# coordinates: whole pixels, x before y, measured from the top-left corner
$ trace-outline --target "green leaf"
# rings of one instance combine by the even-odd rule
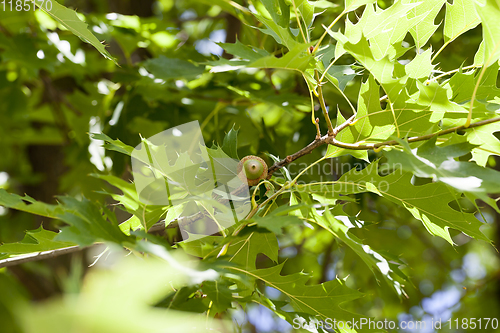
[[[420,220],[431,234],[442,238],[453,244],[448,228],[453,228],[463,232],[471,237],[491,243],[491,241],[479,230],[483,224],[473,214],[457,211],[450,207],[449,203],[456,200],[456,196],[450,191],[450,187],[442,183],[433,183],[417,186],[411,184],[412,173],[397,169],[387,176],[380,176],[377,171],[378,163],[374,162],[359,172],[353,169],[344,175],[333,184],[335,192],[344,193],[354,193],[371,192],[379,195],[406,208],[416,219]]]
[[[383,141],[390,137],[395,132],[395,127],[392,123],[392,118],[388,112],[384,112],[380,104],[380,87],[375,81],[374,77],[370,75],[364,84],[363,82],[359,91],[357,109],[357,120],[354,126],[349,126],[347,130],[351,131],[353,137],[353,141],[356,142],[363,140]]]
[[[273,37],[276,41],[276,42],[285,46],[290,50],[294,48],[298,43],[296,38],[294,34],[293,35],[289,27],[290,26],[283,27],[279,25],[274,21],[256,13],[253,13],[255,17],[267,27],[265,28],[257,28],[262,32]]]
[[[252,270],[256,268],[256,260],[258,254],[262,253],[275,262],[278,262],[278,252],[279,248],[276,236],[272,233],[257,231],[256,228],[247,228],[243,229],[246,233],[237,237],[236,239],[232,240],[226,254],[229,258],[228,261],[238,265],[243,268]]]
[[[130,156],[131,155],[134,148],[125,144],[119,140],[114,140],[109,137],[105,134],[101,133],[93,133],[89,135],[92,137],[90,138],[97,140],[101,140],[105,142],[104,147],[105,148],[109,150],[113,150]]]
[[[451,98],[454,102],[463,104],[471,100],[472,93],[476,85],[478,86],[476,93],[476,100],[479,105],[485,105],[488,110],[488,103],[497,96],[500,96],[500,90],[496,85],[496,77],[498,73],[499,66],[498,64],[494,64],[486,69],[480,82],[478,84],[479,74],[474,71],[464,73],[460,70],[449,80],[449,84],[453,93],[453,97]],[[491,109],[490,116],[494,114]],[[475,110],[478,109],[482,109],[476,107]]]
[[[218,45],[224,49],[228,53],[232,55],[248,61],[255,61],[263,57],[270,56],[270,53],[265,50],[260,49],[255,47],[248,46],[243,44],[237,39],[235,43],[218,43]]]
[[[199,66],[195,65],[188,61],[176,58],[168,58],[162,55],[160,57],[148,60],[144,62],[144,67],[152,74],[157,78],[161,79],[166,80],[172,79],[193,78],[203,73],[205,69],[203,66]]]
[[[481,22],[474,8],[474,0],[454,0],[452,5],[448,1],[446,4],[446,9],[444,29],[444,39],[446,43],[449,43],[467,31],[477,26]]]
[[[60,199],[64,208],[64,212],[57,217],[70,225],[70,227],[64,227],[61,233],[57,236],[56,240],[76,242],[80,245],[85,246],[98,241],[109,241],[120,244],[127,242],[133,243],[133,239],[127,236],[120,230],[118,226],[110,223],[103,217],[96,204],[84,198],[80,201],[71,197],[61,197]]]
[[[474,61],[473,65],[476,67],[479,67],[483,65],[484,63],[484,57],[485,45],[484,40],[482,40],[477,52],[476,53],[474,57]]]
[[[476,11],[481,19],[483,28],[483,38],[485,46],[484,56],[485,66],[488,67],[498,61],[500,57],[500,25],[497,23],[500,16],[500,0],[483,0],[480,4],[479,1],[474,1]]]
[[[401,284],[395,280],[394,273],[390,267],[390,263],[383,256],[372,249],[351,233],[346,225],[333,216],[329,209],[326,209],[322,215],[318,214],[316,209],[311,209],[311,215],[318,225],[332,233],[336,238],[340,240],[355,252],[360,257],[377,279],[381,276],[388,285],[395,290],[398,296],[403,296],[405,293]],[[344,216],[340,216],[340,218],[347,218]]]
[[[340,44],[337,48],[340,54],[335,56],[338,57],[344,51],[350,51],[344,45],[347,41],[354,45],[358,44],[362,48],[357,50],[349,49],[353,52],[366,59],[368,57],[375,61],[387,57],[392,60],[399,57],[408,50],[401,47],[401,42],[412,27],[416,24],[421,17],[410,17],[408,12],[420,4],[404,3],[400,1],[395,3],[387,9],[382,10],[376,6],[376,11],[372,5],[366,7],[360,20],[355,25],[346,19],[345,35],[329,32]],[[371,42],[368,48],[368,43],[360,42],[363,37]],[[361,59],[352,54],[359,60]],[[367,67],[364,61],[363,64]]]
[[[47,204],[37,201],[30,197],[26,195],[22,197],[16,194],[12,194],[0,188],[0,205],[10,208],[45,217],[52,218],[56,218],[63,211],[60,206]]]
[[[237,177],[237,168],[239,159],[229,157],[226,153],[222,148],[217,146],[215,149],[211,148],[207,148],[208,154],[212,163],[212,167],[214,174],[215,172],[214,179],[220,184],[227,184],[232,181]],[[237,144],[234,141],[233,144]],[[235,154],[234,150],[232,154]]]
[[[406,35],[415,25],[421,21],[425,14],[418,16],[411,16],[411,10],[419,7],[421,3],[403,3],[403,0],[395,3],[385,11],[378,8],[375,12],[372,6],[367,6],[360,21],[355,25],[363,27],[362,33],[370,42],[373,54],[376,59],[380,59],[387,56],[391,59],[398,58],[408,50],[402,48],[401,43]]]
[[[367,4],[371,4],[375,2],[375,0],[345,0],[345,6],[344,12],[348,12],[353,11],[362,6]]]
[[[240,130],[235,130],[233,125],[233,128],[225,135],[221,149],[231,158],[239,160],[238,154],[237,151],[237,139],[238,131]]]
[[[500,172],[479,166],[473,162],[466,162],[456,161],[454,158],[462,156],[470,152],[475,147],[468,142],[453,143],[442,146],[435,146],[436,138],[437,137],[426,142],[417,149],[411,149],[407,143],[402,142],[405,151],[400,151],[395,149],[385,152],[389,164],[400,164],[403,170],[412,172],[416,176],[424,178],[431,178],[435,181],[439,181],[452,187],[459,192],[469,193],[472,197],[479,198],[488,203],[494,208],[497,209],[495,201],[490,201],[487,194],[500,193]]]
[[[415,79],[425,78],[429,77],[431,73],[435,66],[431,62],[431,48],[422,53],[417,54],[411,62],[405,66],[405,70],[409,77]]]
[[[140,201],[134,184],[114,176],[110,175],[92,174],[91,176],[107,181],[110,184],[116,187],[124,193],[122,194],[110,193],[104,192],[122,205],[126,211],[135,215],[120,225],[120,228],[123,232],[128,234],[131,228],[134,230],[141,226],[146,229],[148,229],[167,214],[167,218],[171,217],[168,222],[178,217],[182,211],[177,212],[179,213],[176,217],[169,216],[168,212],[175,212],[174,208],[170,206],[150,205],[145,204]]]
[[[61,205],[51,205],[39,202],[27,196],[21,197],[15,194],[10,194],[0,188],[0,204],[10,208],[19,210],[38,215],[61,220],[69,224],[71,227],[64,227],[55,240],[58,241],[76,243],[83,246],[87,246],[97,241],[112,241],[117,243],[128,242],[133,242],[117,226],[110,223],[103,217],[96,204],[84,198],[80,201],[71,197],[60,197]]]
[[[312,64],[314,63],[314,58],[307,50],[313,43],[304,44],[298,43],[294,43],[292,49],[283,56],[279,58],[273,55],[270,55],[267,51],[249,47],[244,45],[238,41],[234,44],[219,44],[228,52],[243,59],[248,59],[248,61],[230,62],[224,59],[214,62],[207,63],[212,66],[222,66],[223,70],[234,69],[234,65],[240,66],[242,65],[248,68],[273,68],[295,70],[304,74],[307,69],[312,68]],[[248,94],[245,94],[247,98],[252,97]]]
[[[419,92],[418,95],[417,104],[421,106],[423,110],[428,110],[432,112],[431,116],[429,120],[432,123],[437,123],[446,115],[451,117],[455,117],[461,120],[468,114],[468,110],[462,106],[449,100],[447,90],[434,81],[427,85],[425,85],[419,81],[415,81]],[[445,125],[449,127],[449,124]]]
[[[366,150],[351,150],[339,147],[332,145],[328,145],[327,151],[324,158],[331,158],[349,154],[356,158],[368,161],[368,154]],[[336,135],[336,139],[342,142],[347,143],[356,143],[356,138],[351,130],[345,130]],[[338,109],[337,116],[337,121],[336,126],[339,126],[347,121]]]
[[[306,205],[296,205],[292,206],[282,206],[274,210],[268,215],[261,217],[257,216],[249,221],[255,221],[259,227],[265,228],[270,231],[277,235],[283,235],[282,229],[287,226],[292,225],[301,225],[304,223],[297,216],[293,215],[289,215],[289,213],[299,209]]]
[[[58,235],[58,233],[44,229],[41,225],[38,229],[34,230],[26,231],[25,236],[22,241],[14,243],[5,243],[0,246],[0,253],[15,254],[23,254],[53,250],[77,245],[75,243],[69,242],[57,241],[53,239]]]
[[[48,9],[37,1],[33,2],[44,12],[75,35],[85,42],[90,44],[96,48],[105,58],[111,60],[116,64],[117,64],[116,60],[112,57],[106,49],[104,44],[101,43],[92,33],[88,28],[88,25],[80,19],[76,12],[67,8],[55,1],[51,1],[52,5],[51,11]]]
[[[130,212],[137,210],[141,204],[138,197],[134,184],[112,175],[94,174],[89,175],[91,176],[103,180],[122,191],[123,194],[109,194],[112,198],[120,203]]]
[[[289,27],[290,19],[290,9],[284,0],[261,0],[274,22],[280,26],[285,28]]]
[[[425,0],[427,1],[412,0],[411,3],[421,2],[420,5],[410,10],[408,14],[408,18],[416,17],[420,17],[419,22],[409,30],[415,42],[417,49],[422,48],[428,41],[440,25],[435,25],[434,22],[436,17],[446,0]]]
[[[500,141],[495,137],[494,133],[500,131],[497,123],[490,124],[478,127],[472,128],[467,132],[467,139],[470,143],[474,145],[479,145],[475,148],[472,151],[473,160],[477,162],[478,165],[485,166],[487,162],[490,155],[500,156]]]
[[[259,279],[271,287],[276,289],[289,298],[290,304],[295,311],[309,314],[323,320],[327,318],[335,318],[338,320],[350,320],[360,318],[360,315],[347,311],[343,308],[343,304],[359,298],[363,295],[355,290],[348,288],[341,280],[337,279],[317,285],[306,285],[310,277],[303,273],[299,273],[283,276],[279,274],[283,268],[284,263],[274,266],[270,268],[257,270],[248,270],[235,267],[226,267],[227,269],[246,274],[254,278]]]
[[[390,61],[388,57],[378,58],[375,57],[373,52],[373,46],[370,45],[365,37],[361,36],[357,43],[354,44],[349,41],[343,45],[344,49],[348,52],[368,70],[384,88],[390,99],[395,100],[399,97],[400,93],[403,88],[403,84],[398,80],[393,77],[394,67],[394,63]]]
[[[306,0],[291,0],[294,1],[294,2],[298,12],[299,12],[303,19],[305,23],[306,27],[310,27],[312,24],[314,20],[314,9],[317,5],[317,1],[312,3],[310,1]],[[330,6],[333,4],[325,4]]]
[[[343,91],[348,83],[354,79],[358,75],[361,73],[357,73],[352,69],[352,65],[336,65],[330,66],[331,62],[335,60],[335,45],[331,44],[325,48],[319,51],[317,55],[321,57],[321,61],[324,68],[329,68],[326,77],[335,85],[336,85]],[[325,70],[320,68],[321,72]]]
[[[201,271],[181,264],[186,258],[173,258],[167,252],[167,257],[162,256],[163,261],[150,255],[139,259],[132,256],[124,258],[114,265],[112,269],[101,269],[91,270],[86,274],[80,292],[64,294],[55,299],[27,305],[16,311],[23,320],[23,332],[31,333],[40,332],[67,333],[75,327],[88,332],[136,332],[143,331],[159,333],[168,330],[187,333],[210,332],[230,329],[222,320],[215,323],[207,322],[205,315],[155,308],[150,305],[160,301],[172,291],[173,285],[177,288],[187,285],[217,278],[218,274],[212,270]],[[155,252],[161,255],[161,253],[150,245],[135,249],[138,251],[148,249],[147,253]],[[138,322],[137,316],[143,319]]]
[[[202,287],[202,291],[208,298],[212,303],[210,310],[211,314],[213,310],[213,314],[222,313],[228,309],[232,308],[232,302],[236,300],[233,298],[233,294],[236,290],[229,289],[232,283],[226,281],[204,281]]]
[[[276,68],[285,69],[296,70],[302,73],[312,65],[314,58],[307,50],[312,43],[307,44],[297,44],[288,52],[283,56],[279,58],[272,56],[263,57],[247,65],[247,67],[266,68]]]

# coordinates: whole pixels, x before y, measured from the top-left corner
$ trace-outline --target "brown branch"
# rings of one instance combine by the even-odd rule
[[[428,140],[436,136],[440,136],[452,133],[456,131],[462,130],[466,130],[470,128],[478,127],[493,123],[500,121],[500,117],[498,118],[494,118],[481,121],[471,124],[467,127],[464,125],[453,127],[436,133],[415,137],[411,137],[405,140],[409,143]],[[383,147],[384,146],[390,146],[399,145],[401,141],[393,140],[387,141],[379,143],[369,144],[364,145],[357,143],[352,144],[340,142],[333,137],[329,137],[331,138],[326,138],[329,144],[342,148],[354,150],[371,150]]]
[[[316,139],[307,146],[292,155],[289,155],[284,159],[270,167],[268,173],[268,179],[270,179],[273,173],[284,166],[301,157],[312,152],[316,148],[324,144],[329,144],[341,148],[353,150],[372,150],[380,148],[384,146],[390,146],[399,145],[401,141],[391,140],[383,142],[370,144],[350,143],[346,143],[336,140],[336,135],[352,123],[355,116],[351,116],[346,122],[336,127],[333,131],[334,135],[330,136],[326,135],[321,137],[320,139]],[[411,137],[406,140],[409,143],[428,140],[436,136],[440,136],[452,133],[461,130],[465,130],[476,127],[482,126],[500,121],[500,117],[485,120],[474,123],[467,127],[464,125],[453,127],[436,133],[415,137]]]
[[[326,139],[328,139],[328,134],[318,139],[316,139],[308,145],[297,152],[291,155],[289,155],[284,159],[279,162],[275,163],[274,165],[269,168],[268,173],[267,179],[270,179],[273,173],[284,166],[301,157],[308,154],[312,153],[312,151],[322,145],[327,143]]]

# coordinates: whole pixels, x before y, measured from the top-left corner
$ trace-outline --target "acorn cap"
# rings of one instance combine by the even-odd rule
[[[239,178],[250,186],[254,186],[258,184],[262,179],[266,179],[268,174],[268,169],[267,165],[263,159],[257,156],[250,155],[243,158],[239,163],[237,169],[237,173]]]

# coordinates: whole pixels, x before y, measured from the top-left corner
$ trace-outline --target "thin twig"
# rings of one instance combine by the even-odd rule
[[[372,150],[380,148],[384,146],[390,146],[399,145],[401,141],[391,140],[379,143],[367,144],[361,144],[361,142],[355,143],[347,143],[336,140],[335,137],[338,133],[353,122],[354,118],[353,116],[345,122],[334,129],[334,136],[330,136],[326,135],[321,137],[320,139],[316,139],[307,146],[303,148],[294,154],[288,156],[284,159],[270,167],[268,173],[268,180],[276,170],[280,169],[295,160],[305,155],[312,153],[313,150],[324,144],[330,144],[337,147],[353,150]],[[474,123],[467,127],[464,125],[454,127],[435,133],[417,137],[411,137],[406,140],[408,143],[428,140],[435,136],[442,136],[460,130],[464,130],[485,125],[492,123],[499,122],[500,118],[493,118]]]
[[[268,175],[267,179],[270,179],[273,173],[278,170],[282,168],[282,167],[303,156],[312,153],[313,150],[326,143],[325,138],[329,136],[327,135],[315,140],[308,145],[297,152],[291,155],[289,155],[284,159],[270,167],[268,171]]]
[[[409,143],[421,141],[428,140],[436,136],[440,136],[452,133],[456,131],[463,130],[470,128],[477,127],[500,121],[500,117],[485,120],[474,123],[468,126],[464,125],[454,127],[435,133],[417,137],[411,137],[405,140]],[[338,141],[333,137],[325,138],[329,141],[328,143],[338,147],[347,149],[356,150],[372,150],[386,146],[390,146],[399,145],[401,141],[393,140],[387,141],[379,143],[365,145],[357,143],[351,144]]]
[[[85,247],[75,246],[68,247],[54,250],[53,250],[27,254],[26,255],[18,256],[0,260],[0,268],[18,265],[28,262],[34,261],[43,260],[56,257],[62,255],[77,252],[85,249]],[[101,243],[97,243],[92,246],[99,244]]]

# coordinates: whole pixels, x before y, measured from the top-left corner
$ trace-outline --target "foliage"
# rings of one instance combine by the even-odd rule
[[[0,260],[5,265],[41,252],[106,244],[92,267],[85,270],[78,254],[64,270],[51,272],[45,262],[29,262],[0,272],[0,317],[6,332],[73,331],[123,332],[228,330],[289,331],[298,318],[316,323],[330,319],[346,322],[363,318],[398,320],[409,319],[495,317],[500,305],[492,294],[498,291],[499,259],[492,244],[498,239],[500,96],[498,81],[500,50],[500,2],[464,0],[396,1],[347,0],[343,2],[319,0],[193,1],[146,1],[151,7],[137,16],[124,4],[74,1],[54,2],[53,11],[39,4],[35,11],[0,11],[0,133],[4,157],[0,161]],[[269,162],[269,177],[250,189],[251,212],[240,222],[211,236],[181,240],[178,224],[199,212],[210,215],[220,207],[217,190],[209,190],[209,198],[199,196],[191,203],[156,205],[145,203],[137,192],[129,165],[135,147],[142,143],[159,150],[147,139],[163,130],[196,120],[200,123],[211,163],[257,154]],[[186,191],[175,194],[184,200],[205,172],[187,155],[180,155],[172,166],[166,156],[160,168],[150,165],[160,175],[188,185]],[[18,274],[22,268],[51,281],[64,296],[32,304],[33,293]],[[447,308],[432,308],[433,299],[456,298]],[[267,326],[255,314],[257,310],[273,314]],[[221,173],[225,180],[237,177],[236,166]],[[122,259],[105,259],[109,253]],[[337,332],[364,331],[352,328]]]

